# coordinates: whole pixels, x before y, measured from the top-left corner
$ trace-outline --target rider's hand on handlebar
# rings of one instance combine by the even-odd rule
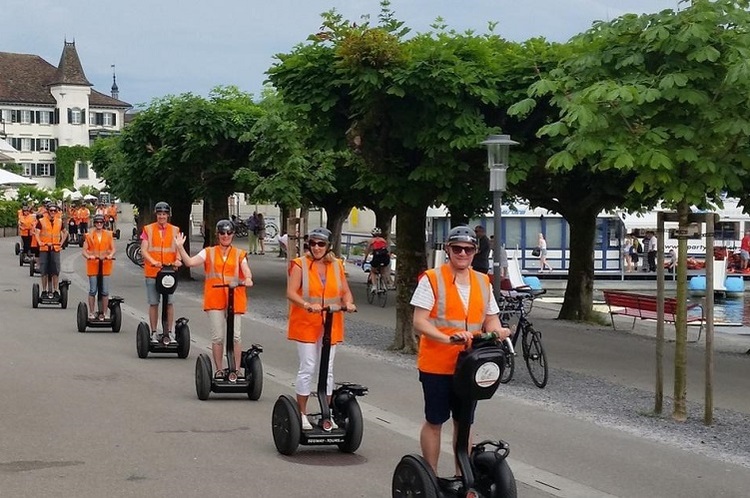
[[[249,278],[244,279],[243,283],[245,287],[251,287],[253,286],[253,282],[252,278],[247,277]]]
[[[321,304],[317,303],[306,303],[308,304],[307,308],[306,308],[308,312],[317,313],[321,313],[323,308]]]
[[[448,343],[470,343],[472,339],[474,334],[468,331],[463,331],[454,333],[450,336],[446,337]]]
[[[497,341],[502,341],[507,338],[511,335],[511,330],[504,326],[500,328],[500,329],[493,332],[498,338]]]
[[[345,306],[346,312],[353,313],[357,311],[356,305],[353,303],[349,303],[345,304]]]

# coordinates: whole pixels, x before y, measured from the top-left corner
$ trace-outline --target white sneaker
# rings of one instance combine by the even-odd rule
[[[174,332],[169,332],[171,333],[168,333],[169,340],[169,344],[177,344],[176,335]]]
[[[302,414],[301,419],[301,426],[302,430],[307,431],[309,431],[313,429],[313,427],[308,418],[305,414]]]
[[[159,341],[158,333],[154,331],[154,332],[151,333],[151,343],[158,343]]]
[[[338,429],[339,428],[337,424],[335,422],[333,418],[331,418],[330,421],[331,425],[331,429],[334,430]]]

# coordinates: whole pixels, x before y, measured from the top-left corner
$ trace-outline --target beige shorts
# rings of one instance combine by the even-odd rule
[[[217,344],[224,344],[226,336],[226,312],[223,310],[207,310],[206,312],[208,315],[211,328],[212,339],[212,343]],[[234,319],[234,342],[238,344],[241,340],[241,320],[243,315],[239,314],[235,314]]]

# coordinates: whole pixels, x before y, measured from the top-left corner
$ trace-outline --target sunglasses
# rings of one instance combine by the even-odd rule
[[[223,230],[218,232],[219,235],[232,235],[234,232],[230,230]]]
[[[310,247],[316,247],[314,246],[321,247],[325,247],[328,245],[327,242],[320,241],[316,242],[314,241],[310,241],[309,244]]]
[[[455,255],[459,255],[462,253],[466,253],[467,255],[471,255],[475,253],[476,252],[476,248],[472,246],[460,246],[452,245],[450,246],[451,252]]]
[[[104,224],[104,221],[96,221],[93,223],[98,224]]]

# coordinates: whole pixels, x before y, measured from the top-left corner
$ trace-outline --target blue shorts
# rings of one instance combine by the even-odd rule
[[[453,387],[453,375],[437,374],[427,373],[419,371],[419,379],[422,384],[425,406],[425,418],[428,423],[435,425],[440,425],[447,421],[452,414],[454,420],[461,420],[463,414],[461,408],[462,402],[454,392]],[[473,401],[469,415],[471,424],[474,420],[474,414],[476,407],[476,401]]]
[[[145,278],[147,293],[147,301],[150,306],[158,306],[160,302],[160,295],[156,288],[156,278]],[[167,297],[167,304],[174,304],[174,294],[169,294]]]
[[[97,292],[97,276],[89,276],[89,296],[96,296]],[[110,276],[102,276],[102,296],[109,296],[109,282]]]

